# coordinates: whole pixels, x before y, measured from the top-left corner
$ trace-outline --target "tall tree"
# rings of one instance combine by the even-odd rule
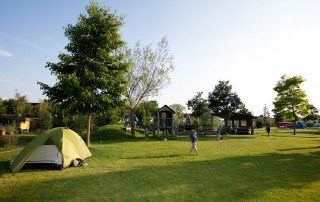
[[[297,122],[300,118],[305,116],[309,114],[308,105],[308,101],[306,93],[301,89],[301,84],[305,81],[302,76],[298,76],[288,77],[284,74],[273,89],[276,91],[277,95],[274,100],[273,103],[276,110],[278,112],[287,120]],[[296,124],[294,124],[294,134],[296,134]]]
[[[160,90],[164,89],[170,82],[170,73],[174,68],[173,61],[173,57],[170,52],[167,40],[165,36],[157,45],[155,49],[150,45],[143,47],[141,47],[140,43],[137,43],[133,49],[126,48],[127,57],[133,64],[126,76],[129,82],[129,88],[124,96],[127,98],[130,110],[131,116],[131,133],[134,137],[135,133],[135,125],[133,116],[136,108],[142,100],[145,100],[151,96],[155,96],[159,94]]]
[[[225,126],[225,132],[227,133],[229,119],[232,114],[234,113],[243,105],[240,98],[239,97],[235,92],[232,92],[232,86],[229,81],[219,81],[212,92],[211,93],[210,92],[208,97],[209,107],[215,115],[219,116],[223,118],[224,118]]]
[[[102,6],[92,1],[86,8],[87,15],[82,14],[79,16],[78,21],[75,25],[68,25],[65,29],[65,36],[69,39],[69,43],[65,47],[68,53],[59,53],[59,63],[47,63],[46,68],[50,69],[52,74],[57,77],[57,83],[52,87],[44,83],[38,82],[44,94],[48,96],[50,100],[60,105],[63,109],[67,109],[69,113],[87,114],[87,137],[86,144],[90,146],[90,127],[92,115],[109,109],[115,107],[123,102],[121,96],[126,88],[126,82],[124,76],[130,65],[126,60],[123,54],[119,51],[125,44],[120,35],[120,29],[123,24],[123,17],[111,11],[108,7]]]
[[[35,108],[35,116],[39,119],[37,123],[38,123],[38,127],[41,129],[45,129],[47,130],[51,128],[52,127],[53,119],[51,110],[52,110],[49,102],[45,100],[42,100]]]
[[[187,103],[188,109],[192,111],[192,115],[198,118],[207,111],[209,110],[208,107],[207,100],[203,98],[202,99],[203,92],[197,92],[197,94],[191,99],[187,101]]]
[[[270,117],[270,113],[266,105],[266,103],[263,108],[263,121],[266,122],[267,122]]]

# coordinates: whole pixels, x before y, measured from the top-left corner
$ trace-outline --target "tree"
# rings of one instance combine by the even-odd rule
[[[177,103],[170,105],[170,108],[175,111],[174,120],[174,124],[177,125],[183,125],[183,119],[185,115],[186,109],[183,105],[179,104],[175,104]]]
[[[310,104],[308,106],[309,111],[309,115],[308,115],[305,117],[304,118],[305,121],[315,120],[319,120],[320,118],[319,111],[314,105]]]
[[[266,120],[270,117],[270,113],[266,105],[264,105],[263,110],[263,115],[264,121],[268,121]]]
[[[130,110],[131,120],[131,133],[134,137],[135,134],[134,113],[137,107],[141,101],[145,100],[150,97],[158,95],[161,90],[166,87],[170,83],[170,79],[169,74],[174,69],[173,62],[173,57],[170,53],[167,39],[164,37],[157,45],[156,50],[150,45],[143,47],[140,46],[140,43],[137,43],[133,49],[126,48],[126,53],[128,60],[134,63],[126,75],[129,83],[129,87],[125,95],[128,101],[128,105]]]
[[[15,93],[15,98],[13,99],[4,100],[4,102],[3,103],[6,109],[6,113],[14,115],[14,120],[17,124],[18,123],[24,120],[26,116],[31,116],[33,112],[33,108],[27,99],[27,96],[23,95],[22,95],[18,92]]]
[[[4,104],[4,102],[0,97],[0,115],[7,113],[6,112],[6,108]]]
[[[150,124],[152,119],[155,112],[158,108],[159,107],[157,101],[153,100],[151,101],[145,101],[141,102],[137,108],[135,113],[138,118],[146,125],[148,125]]]
[[[47,130],[51,128],[52,127],[53,119],[51,111],[51,107],[49,102],[45,100],[42,100],[35,108],[36,113],[35,115],[38,119],[39,117],[38,126],[41,129],[45,129]]]
[[[124,107],[122,106],[118,107],[116,107],[111,109],[95,115],[94,118],[93,124],[94,124],[93,128],[97,129],[99,127],[104,126],[109,124],[113,124],[119,122],[122,118],[123,113],[124,111]]]
[[[276,110],[278,112],[287,120],[297,122],[300,118],[305,116],[309,114],[308,109],[308,101],[306,93],[302,90],[300,85],[305,81],[302,76],[298,76],[288,77],[284,74],[273,89],[276,91],[277,95],[274,100],[273,103]],[[296,134],[296,127],[294,123],[294,134]]]
[[[256,118],[255,121],[255,127],[258,128],[258,129],[263,127],[264,121],[264,117],[262,116],[260,116]]]
[[[282,116],[276,109],[272,109],[273,114],[274,112],[274,117],[273,115],[274,119],[275,122],[280,122],[284,121],[284,120]]]
[[[209,111],[207,102],[208,101],[203,98],[202,99],[203,92],[197,92],[197,94],[191,99],[187,101],[187,103],[188,109],[192,111],[192,115],[197,118],[201,117],[205,112]]]
[[[68,53],[59,53],[59,63],[47,63],[46,68],[50,69],[52,74],[57,77],[57,83],[52,87],[44,83],[38,82],[44,94],[48,96],[51,101],[60,105],[69,114],[87,115],[87,137],[86,144],[90,146],[90,139],[91,119],[93,114],[105,111],[123,103],[123,100],[121,96],[126,89],[126,81],[124,75],[127,71],[130,65],[126,60],[120,50],[125,44],[120,35],[120,29],[123,24],[123,17],[119,16],[111,11],[108,7],[101,6],[92,1],[86,8],[87,15],[81,14],[78,19],[78,22],[74,25],[68,25],[65,29],[65,36],[69,39],[69,43],[65,47]]]
[[[242,114],[248,114],[252,115],[252,113],[246,108],[245,104],[241,103],[239,106],[239,107],[236,112]]]
[[[219,116],[223,118],[224,118],[225,128],[225,132],[227,133],[229,118],[233,113],[234,113],[243,105],[240,98],[239,97],[236,93],[232,92],[232,85],[229,84],[229,81],[219,81],[212,92],[211,93],[210,92],[208,97],[209,107],[215,115]]]

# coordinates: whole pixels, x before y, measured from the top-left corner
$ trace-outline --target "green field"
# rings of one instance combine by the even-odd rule
[[[199,155],[189,155],[191,144],[184,135],[176,140],[168,141],[150,140],[146,141],[142,137],[128,138],[123,134],[116,138],[121,133],[114,128],[106,127],[94,135],[91,151],[94,156],[87,159],[88,166],[82,167],[73,167],[60,171],[54,170],[24,169],[13,175],[8,168],[9,161],[16,156],[18,152],[4,153],[0,154],[0,201],[42,201],[51,200],[74,201],[83,200],[98,201],[102,200],[121,201],[203,201],[320,201],[320,135],[319,130],[298,131],[298,135],[292,135],[292,130],[271,130],[271,137],[266,137],[264,130],[258,130],[255,135],[227,135],[223,141],[216,141],[216,136],[200,136],[198,145]]]

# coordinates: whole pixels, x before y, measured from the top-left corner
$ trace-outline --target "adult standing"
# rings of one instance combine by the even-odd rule
[[[266,127],[267,137],[271,136],[270,135],[270,125],[267,121],[266,123]]]

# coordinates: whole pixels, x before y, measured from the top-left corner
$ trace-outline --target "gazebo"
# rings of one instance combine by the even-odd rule
[[[254,129],[253,120],[255,117],[249,114],[245,114],[235,113],[229,117],[229,126],[231,123],[232,128],[236,134],[254,134]]]
[[[154,125],[154,135],[156,135],[158,136],[160,131],[162,131],[163,137],[164,139],[164,136],[168,137],[169,135],[174,137],[176,136],[174,128],[174,116],[175,112],[171,108],[166,105],[165,105],[160,108],[154,113],[154,117],[153,121]]]

